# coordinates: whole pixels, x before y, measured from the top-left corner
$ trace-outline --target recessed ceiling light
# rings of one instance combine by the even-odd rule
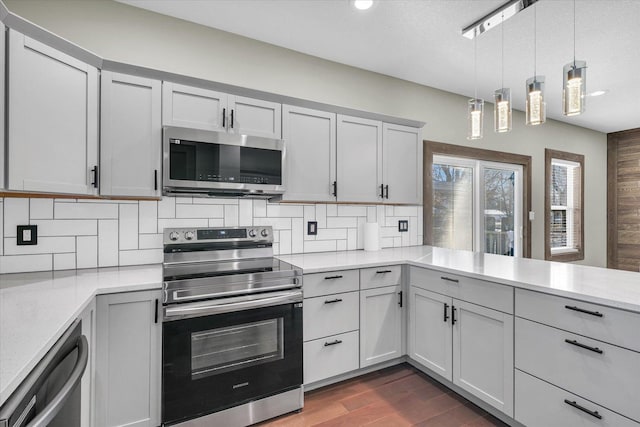
[[[608,90],[598,90],[593,92],[592,92],[587,95],[588,96],[592,97],[596,97],[604,95],[610,91]]]
[[[372,7],[373,3],[373,0],[354,0],[353,3],[354,7],[359,10],[366,10]]]

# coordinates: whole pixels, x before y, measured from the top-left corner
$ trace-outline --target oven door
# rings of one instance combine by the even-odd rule
[[[187,420],[299,387],[303,381],[302,348],[302,292],[297,290],[288,292],[276,292],[267,294],[169,306],[164,309],[163,336],[163,372],[162,415],[163,423],[170,424]]]

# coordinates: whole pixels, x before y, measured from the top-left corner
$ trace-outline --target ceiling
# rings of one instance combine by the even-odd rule
[[[375,0],[374,6],[366,11],[357,11],[348,0],[117,0],[124,3],[241,35],[319,57],[403,79],[470,97],[474,97],[474,42],[461,36],[460,30],[502,4],[504,0]],[[537,74],[546,76],[547,116],[551,118],[603,132],[610,132],[640,127],[640,85],[633,80],[640,69],[640,48],[636,45],[640,37],[640,0],[576,0],[576,58],[588,61],[587,91],[608,90],[607,95],[588,98],[585,114],[565,118],[561,111],[562,67],[573,59],[573,0],[541,0],[498,27],[477,37],[477,68],[478,96],[491,102],[494,90],[501,87],[501,36],[504,29],[504,87],[511,87],[514,108],[524,110],[525,82],[534,72],[533,28],[535,7],[537,16]]]

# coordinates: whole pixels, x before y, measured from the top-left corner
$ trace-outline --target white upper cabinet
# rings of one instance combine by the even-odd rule
[[[283,197],[284,200],[328,202],[335,201],[335,190],[336,176],[335,172],[336,152],[336,114],[293,106],[283,105],[283,137],[285,141],[286,155],[286,186],[287,190]]]
[[[231,95],[225,93],[168,82],[163,82],[163,107],[162,120],[164,126],[174,126],[213,131],[218,131],[278,139],[282,137],[281,127],[282,123],[281,104],[255,99]]]
[[[227,99],[228,95],[224,93],[167,82],[163,82],[163,110],[162,117],[163,125],[183,127],[213,131],[222,131],[226,130]]]
[[[97,167],[98,133],[98,73],[97,69],[32,39],[14,30],[9,30],[8,121],[8,190],[82,194],[95,194],[93,167]]]
[[[161,120],[161,81],[104,71],[101,80],[101,152],[100,191],[102,195],[123,196],[157,197],[161,195],[161,141],[162,137]]]
[[[237,96],[229,96],[228,101],[228,131],[232,133],[277,139],[281,139],[282,135],[281,127],[282,125],[282,104]]]
[[[422,200],[422,145],[421,130],[416,128],[386,123],[383,126],[383,167],[384,201],[389,203],[408,204],[420,204]]]
[[[382,176],[382,122],[343,115],[337,115],[337,178],[338,188],[337,197],[338,201],[351,202],[382,202],[381,194]]]

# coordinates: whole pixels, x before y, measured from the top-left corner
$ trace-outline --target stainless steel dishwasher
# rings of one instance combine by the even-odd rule
[[[81,387],[80,383],[88,361],[88,345],[86,337],[81,334],[81,320],[76,320],[24,380],[0,408],[0,427],[80,427],[80,409]]]

